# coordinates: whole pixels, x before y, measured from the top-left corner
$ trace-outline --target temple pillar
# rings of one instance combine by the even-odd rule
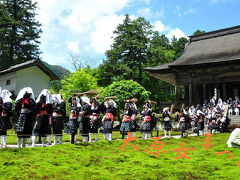
[[[227,89],[226,82],[223,82],[223,101],[226,102],[227,100]]]
[[[193,101],[192,102],[193,98],[193,94],[192,89],[193,91],[192,85],[193,84],[189,83],[189,105],[192,105]]]
[[[203,102],[207,99],[206,96],[206,84],[204,83],[202,84],[203,90]]]

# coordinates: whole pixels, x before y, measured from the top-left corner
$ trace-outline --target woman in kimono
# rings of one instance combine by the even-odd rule
[[[103,122],[102,122],[103,124],[101,128],[102,130],[102,132],[104,136],[104,140],[108,140],[111,141],[112,139],[112,133],[114,118],[116,115],[116,103],[112,100],[110,99],[105,102],[103,108],[104,106],[104,113]]]
[[[62,144],[62,139],[63,137],[62,132],[64,128],[64,119],[66,115],[66,105],[64,100],[62,100],[62,96],[59,94],[54,94],[53,96],[52,94],[53,100],[53,106],[52,123],[53,127],[54,145],[58,144],[57,143],[59,138],[59,144]]]
[[[228,110],[228,114],[229,116],[233,115],[233,112],[234,104],[231,97],[230,99],[229,97],[228,103],[229,107]]]
[[[12,94],[7,90],[2,90],[0,100],[0,110],[1,114],[0,119],[0,129],[1,143],[1,147],[7,147],[7,131],[8,129],[12,129],[12,125],[10,119],[10,118],[12,115],[12,101],[10,97]]]
[[[82,137],[82,142],[88,142],[89,138],[90,122],[90,116],[91,112],[90,99],[86,96],[82,96],[81,99],[82,105],[79,113],[80,123],[80,133]]]
[[[145,104],[143,107],[143,111],[141,112],[142,118],[141,131],[143,139],[145,140],[149,138],[151,138],[152,124],[153,119],[152,115],[152,111],[150,107],[149,108],[149,104]]]
[[[138,114],[138,112],[137,107],[135,103],[132,103],[130,107],[132,111],[132,115],[130,123],[130,128],[131,136],[134,137],[135,137],[137,128],[136,117]]]
[[[36,109],[36,105],[34,95],[32,90],[30,87],[26,87],[26,88],[21,89],[16,99],[15,108],[15,110],[19,116],[17,123],[16,131],[18,138],[18,143],[17,141],[18,147],[25,147],[27,138],[31,138],[30,137],[32,133],[32,127]]]
[[[238,96],[235,97],[234,105],[234,109],[235,115],[239,115],[239,110],[240,102]]]
[[[181,107],[179,117],[180,118],[179,121],[179,131],[181,131],[181,137],[189,135],[188,134],[188,130],[190,126],[190,118],[188,113],[187,112],[184,108],[184,103]]]
[[[168,106],[167,108],[164,108],[163,111],[162,116],[164,124],[164,132],[166,138],[167,135],[167,131],[169,134],[170,137],[171,135],[171,128],[172,130],[171,121],[171,117]]]
[[[205,118],[204,114],[201,109],[200,105],[198,105],[197,108],[196,112],[197,118],[197,127],[198,133],[196,134],[200,135],[203,135],[204,133],[204,122]]]
[[[121,132],[123,136],[123,139],[126,139],[127,137],[127,133],[131,131],[131,127],[130,124],[131,118],[133,114],[133,112],[130,106],[130,105],[129,101],[126,101],[124,108],[123,114],[122,116],[122,120],[123,118],[122,123],[120,129]]]
[[[69,118],[69,123],[68,121],[67,126],[65,130],[63,131],[65,132],[69,134],[70,134],[70,142],[73,144],[75,144],[77,139],[77,133],[79,126],[78,119],[81,106],[79,98],[75,97],[70,97],[68,101],[71,108],[71,110]]]
[[[101,111],[102,111],[102,110],[101,106],[96,97],[94,98],[92,98],[91,103],[91,108],[90,123],[89,140],[90,143],[92,140],[92,136],[94,133],[95,137],[95,142],[99,141],[98,140],[98,130],[101,126],[101,121],[99,116]]]
[[[53,112],[52,99],[52,97],[50,93],[47,89],[44,89],[39,95],[39,96],[36,101],[36,108],[37,116],[35,124],[33,129],[33,133],[32,142],[33,140],[32,146],[35,147],[36,145],[36,136],[42,137],[42,146],[46,146],[46,140],[48,136],[48,141],[50,144],[51,140],[51,116]]]

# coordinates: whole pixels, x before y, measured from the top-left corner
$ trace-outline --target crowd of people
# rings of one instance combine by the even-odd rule
[[[54,145],[62,143],[63,136],[63,132],[70,134],[70,142],[75,144],[77,140],[78,130],[82,138],[82,142],[92,142],[93,137],[98,142],[98,132],[103,133],[104,140],[112,141],[112,135],[114,119],[117,114],[117,106],[115,102],[116,97],[111,97],[105,98],[101,104],[98,96],[90,99],[86,93],[74,94],[68,99],[70,110],[69,120],[64,127],[64,121],[66,114],[66,104],[60,94],[51,94],[46,88],[41,92],[36,100],[33,92],[30,87],[21,89],[17,97],[14,109],[18,116],[16,125],[17,143],[18,147],[26,147],[27,139],[29,137],[29,142],[35,148],[37,136],[42,138],[42,146],[46,146],[47,142],[51,144],[52,134],[54,139]],[[186,108],[182,105],[181,110],[173,114],[174,106],[163,108],[162,116],[164,127],[164,136],[171,136],[172,129],[179,129],[182,136],[187,136],[188,132],[191,131],[200,135],[204,134],[204,130],[209,130],[212,134],[218,130],[225,133],[230,122],[229,115],[232,115],[234,110],[236,115],[239,115],[239,106],[240,102],[237,96],[233,102],[231,98],[226,104],[219,98],[217,102],[215,96],[208,103],[206,100],[202,106],[199,105]],[[136,105],[137,99],[130,99],[125,101],[120,129],[123,138],[127,138],[128,132],[131,132],[131,136],[135,137],[137,129],[140,128],[143,140],[151,138],[153,129],[159,130],[158,122],[152,107],[156,104],[154,101],[146,101],[140,114],[141,119],[139,124],[137,121],[138,109]],[[12,104],[11,93],[7,90],[0,90],[0,125],[1,147],[6,147],[7,137],[7,130],[14,128],[11,121],[12,113]]]

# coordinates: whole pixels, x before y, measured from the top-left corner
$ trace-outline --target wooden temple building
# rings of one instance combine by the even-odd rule
[[[233,98],[240,95],[240,26],[233,27],[205,33],[197,35],[189,36],[189,40],[185,47],[183,54],[176,60],[170,63],[158,66],[145,68],[144,71],[153,76],[159,79],[176,85],[176,91],[177,101],[184,97],[183,100],[185,104],[190,105],[202,104],[205,99],[209,101],[214,95],[221,98],[225,101],[231,97]],[[184,94],[180,94],[179,88],[184,88]]]

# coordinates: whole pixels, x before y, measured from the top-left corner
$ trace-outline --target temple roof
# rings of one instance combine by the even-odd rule
[[[194,66],[198,65],[199,66],[220,63],[227,63],[231,61],[236,61],[240,60],[240,26],[233,27],[209,32],[197,35],[189,36],[189,42],[185,46],[183,54],[176,60],[170,63],[158,66],[144,68],[144,70],[151,75],[155,74],[154,76],[156,77],[156,73],[158,73],[158,79],[165,80],[161,78],[160,74],[164,74],[173,73],[174,69],[178,69],[178,68]],[[175,80],[170,80],[173,82]]]

